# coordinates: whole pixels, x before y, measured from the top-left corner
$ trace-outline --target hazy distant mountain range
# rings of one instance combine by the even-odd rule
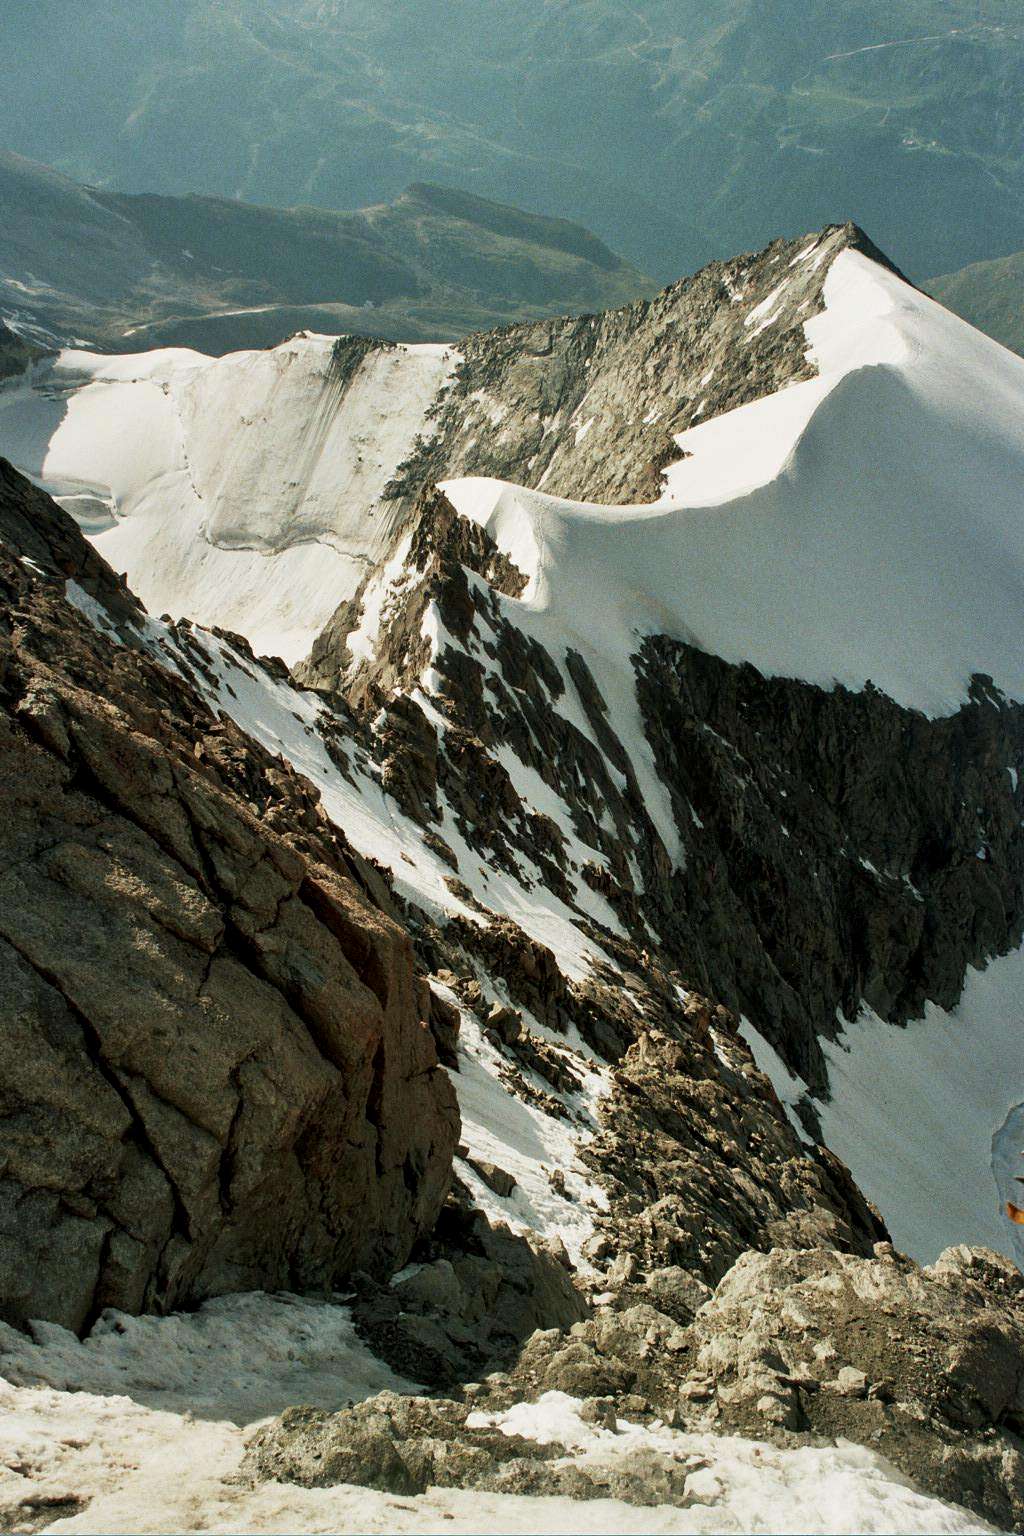
[[[1018,0],[846,0],[639,0],[627,7],[603,0],[271,0],[130,0],[87,8],[58,0],[13,0],[4,13],[5,83],[0,108],[0,142],[90,183],[123,190],[215,194],[266,204],[351,208],[399,195],[412,181],[431,180],[581,220],[641,268],[667,280],[710,260],[833,219],[856,218],[915,279],[1024,248],[1024,20]],[[38,111],[39,80],[52,72],[59,58],[61,86]]]
[[[1008,347],[1024,354],[1024,250],[997,259],[970,264],[959,271],[932,279],[924,286],[941,302]]]
[[[135,351],[172,343],[214,352],[275,343],[299,329],[379,335],[399,340],[450,339],[467,331],[557,312],[594,310],[654,291],[655,285],[584,229],[565,220],[542,217],[437,186],[414,184],[392,202],[350,213],[307,208],[271,209],[219,198],[116,194],[87,188],[35,162],[0,152],[0,316],[42,343],[78,338],[115,351]]]

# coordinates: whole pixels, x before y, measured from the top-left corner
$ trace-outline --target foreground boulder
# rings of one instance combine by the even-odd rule
[[[516,1234],[503,1224],[493,1224],[474,1207],[465,1188],[457,1178],[433,1235],[416,1249],[423,1259],[385,1285],[374,1285],[356,1276],[353,1314],[358,1328],[375,1353],[403,1377],[441,1390],[509,1367],[517,1361],[525,1341],[543,1330],[557,1334],[588,1317],[589,1308],[571,1272],[565,1248],[535,1235]]]
[[[459,1123],[454,1094],[437,1058],[409,938],[358,886],[359,863],[319,810],[311,786],[211,712],[189,680],[186,648],[171,671],[147,653],[141,612],[63,512],[4,465],[0,465],[0,774],[4,788],[0,872],[0,1317],[18,1326],[38,1317],[82,1330],[105,1308],[161,1311],[235,1289],[331,1287],[356,1268],[384,1276],[403,1263],[416,1239],[431,1228],[448,1189]]]
[[[598,1442],[585,1456],[573,1456],[579,1446],[552,1438],[528,1438],[500,1426],[500,1417],[476,1410],[473,1401],[404,1398],[388,1392],[333,1415],[311,1408],[293,1408],[254,1434],[239,1472],[242,1482],[252,1485],[271,1480],[315,1488],[347,1483],[402,1495],[418,1495],[433,1487],[469,1489],[522,1496],[620,1500],[640,1507],[685,1506],[698,1502],[692,1478],[707,1462],[681,1445],[657,1449],[633,1446],[626,1457],[612,1444]],[[614,1413],[594,1402],[581,1405],[578,1427],[585,1421],[614,1429]],[[572,1431],[575,1404],[556,1395],[554,1402]]]
[[[696,1317],[691,1332],[692,1368],[681,1390],[681,1403],[710,1427],[760,1438],[799,1433],[851,1440],[877,1450],[933,1496],[963,1504],[1003,1529],[1021,1529],[1024,1515],[1024,1277],[1010,1261],[988,1250],[955,1247],[924,1269],[881,1243],[873,1260],[825,1249],[744,1254]]]

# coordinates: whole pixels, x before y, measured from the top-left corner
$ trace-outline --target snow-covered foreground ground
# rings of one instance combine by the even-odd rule
[[[272,1482],[251,1490],[234,1481],[249,1425],[297,1402],[333,1409],[381,1390],[415,1390],[381,1365],[355,1337],[346,1307],[283,1296],[240,1296],[210,1302],[195,1314],[158,1320],[108,1315],[86,1343],[53,1326],[39,1328],[38,1344],[0,1326],[0,1497],[0,1521],[7,1530],[23,1526],[57,1532],[535,1532],[976,1532],[991,1529],[965,1512],[920,1495],[875,1455],[856,1446],[782,1451],[756,1442],[623,1424],[617,1433],[582,1422],[578,1401],[555,1392],[510,1410],[497,1421],[511,1433],[565,1444],[572,1457],[593,1463],[658,1449],[691,1464],[687,1508],[639,1508],[616,1501],[518,1497],[435,1489],[420,1497],[402,1497],[355,1487],[304,1489]]]

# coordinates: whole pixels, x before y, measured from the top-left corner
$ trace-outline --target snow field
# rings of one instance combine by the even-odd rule
[[[848,1165],[861,1189],[880,1208],[897,1246],[922,1263],[932,1263],[946,1247],[961,1243],[990,1247],[1024,1264],[1024,1230],[1005,1218],[1005,1201],[1024,1203],[1016,1177],[1024,1173],[1024,1067],[1020,1048],[1024,1032],[1024,949],[990,961],[985,970],[969,969],[961,1001],[949,1013],[929,1003],[924,1016],[900,1028],[883,1022],[867,1007],[855,1021],[841,1021],[842,1033],[836,1042],[823,1041],[832,1097],[815,1103],[826,1144]],[[805,1084],[787,1069],[769,1044],[745,1020],[741,1031],[793,1120],[792,1106],[808,1092]]]
[[[303,334],[275,348],[214,359],[179,348],[117,358],[67,350],[15,388],[0,391],[0,451],[81,518],[97,547],[151,610],[243,632],[258,653],[280,655],[292,665],[303,657],[340,602],[352,595],[373,558],[386,546],[392,530],[382,492],[418,435],[429,435],[428,407],[451,373],[458,356],[448,348],[429,345],[372,348],[345,389],[333,360],[334,338]]]

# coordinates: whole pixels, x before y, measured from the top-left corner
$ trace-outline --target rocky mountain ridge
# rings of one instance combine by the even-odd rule
[[[578,225],[419,181],[391,200],[349,212],[299,207],[262,207],[229,198],[123,193],[77,183],[48,167],[0,150],[0,200],[6,216],[0,242],[0,316],[46,347],[77,344],[126,353],[166,346],[194,347],[213,354],[277,344],[298,330],[345,331],[397,340],[448,340],[473,329],[567,309],[588,310],[654,292],[657,286]]]
[[[485,475],[575,499],[622,504],[657,500],[663,493],[662,471],[679,457],[676,436],[705,421],[815,375],[803,327],[823,306],[823,284],[830,264],[841,250],[855,250],[890,265],[861,229],[849,224],[828,227],[816,235],[773,241],[765,250],[710,264],[651,299],[599,315],[522,325],[465,339],[453,382],[437,405],[436,428],[422,450],[399,469],[389,491],[403,495],[432,480]]]
[[[291,1410],[253,1439],[241,1472],[251,1487],[351,1484],[416,1497],[428,1486],[686,1506],[718,1500],[685,1437],[739,1432],[799,1452],[821,1434],[880,1449],[928,1492],[1003,1525],[1021,1521],[1020,1283],[1010,1259],[942,1242],[948,1230],[1013,1251],[997,1205],[1014,1125],[1013,1086],[986,1065],[1004,1020],[975,1006],[977,968],[1014,964],[1024,924],[1022,689],[1009,652],[991,674],[975,663],[1002,644],[996,601],[961,643],[938,624],[933,647],[958,675],[955,705],[924,708],[917,673],[891,691],[714,653],[686,569],[733,514],[732,502],[687,501],[687,477],[719,475],[752,525],[749,473],[782,498],[864,435],[859,398],[903,380],[906,399],[931,401],[912,360],[976,347],[845,225],[701,273],[647,306],[474,338],[458,360],[344,341],[330,350],[331,411],[299,344],[264,365],[287,369],[325,439],[374,367],[420,392],[371,482],[350,491],[347,527],[378,517],[357,581],[294,670],[223,626],[147,616],[62,510],[9,469],[2,478],[9,655],[3,673],[16,810],[4,832],[37,856],[13,865],[6,927],[30,1038],[58,1031],[69,1062],[102,1061],[128,1116],[100,1148],[110,1167],[42,1157],[55,1107],[14,1050],[18,1142],[7,1225],[6,1317],[31,1323],[18,1252],[33,1251],[49,1320],[87,1329],[104,1308],[163,1311],[241,1287],[348,1288],[352,1317],[377,1358],[428,1396]],[[991,1088],[966,1158],[986,1208],[969,1212],[941,1191],[920,1253],[904,1258],[890,1240],[929,1199],[926,1073],[897,1108],[902,1199],[875,1205],[871,1138],[852,1143],[851,1170],[829,1143],[857,1068],[862,1020],[883,1059],[943,1031],[981,1061]],[[124,1031],[102,1013],[113,964],[161,1006]],[[283,539],[270,502],[245,505],[246,540],[276,572]],[[953,444],[993,506],[990,467],[961,400]],[[830,525],[864,517],[889,486],[880,477],[827,504]],[[124,1208],[136,1157],[173,1200]],[[160,1044],[194,1041],[209,1104]],[[222,493],[202,513],[227,546],[244,543]],[[940,532],[942,503],[918,456],[912,485]],[[153,535],[168,501],[110,514]],[[103,915],[102,932],[61,927],[78,902]],[[329,533],[328,497],[288,503]],[[747,617],[726,576],[708,597]],[[845,617],[807,598],[806,627]],[[619,1453],[635,1432],[644,1455],[627,1470]],[[768,617],[785,608],[785,589],[768,583]],[[97,379],[69,401],[109,401]],[[562,1415],[546,1441],[534,1431],[541,1413]],[[40,396],[20,385],[8,398],[33,411]],[[58,1022],[47,987],[79,1011]],[[946,1375],[920,1366],[941,1345]],[[995,371],[1008,399],[1024,384]],[[683,558],[658,572],[675,537]]]
[[[43,362],[0,394],[0,450],[76,515],[151,609],[237,630],[295,666],[317,642],[303,679],[328,686],[332,677],[330,614],[386,556],[391,533],[409,522],[420,490],[445,476],[487,475],[599,501],[655,502],[664,492],[662,470],[681,456],[674,437],[817,373],[802,327],[822,310],[824,285],[833,261],[842,250],[874,251],[863,232],[846,225],[708,267],[655,298],[593,316],[525,324],[474,335],[451,349],[299,334],[272,350],[213,358],[175,351],[112,358],[71,349]],[[269,549],[281,558],[273,577],[263,556]]]

